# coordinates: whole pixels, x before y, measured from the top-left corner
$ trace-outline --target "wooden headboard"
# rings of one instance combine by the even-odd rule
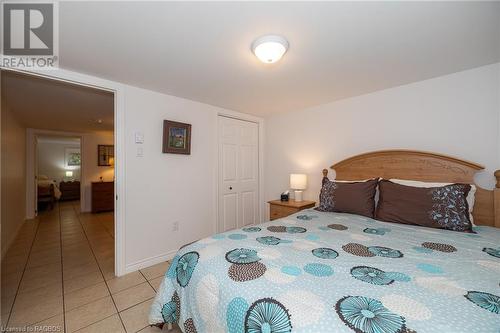
[[[337,180],[359,180],[377,177],[381,177],[387,179],[394,178],[433,182],[442,182],[474,184],[474,174],[485,168],[481,165],[444,155],[428,152],[408,150],[382,150],[354,156],[334,164],[331,168],[335,170]],[[475,224],[500,227],[500,169],[494,173],[497,181],[495,190],[486,190],[476,185],[477,189],[473,213]],[[323,176],[328,177],[328,169],[323,169]]]

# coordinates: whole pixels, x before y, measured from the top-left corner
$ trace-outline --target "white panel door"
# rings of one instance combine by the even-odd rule
[[[218,200],[219,204],[218,231],[221,232],[249,225],[258,223],[258,190],[259,160],[258,127],[256,123],[219,116],[219,169]]]

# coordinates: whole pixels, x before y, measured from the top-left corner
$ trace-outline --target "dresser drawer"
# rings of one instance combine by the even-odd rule
[[[97,212],[110,211],[114,211],[114,203],[115,199],[114,194],[114,182],[94,182],[91,187],[92,195],[92,212],[96,213]]]
[[[291,207],[279,206],[275,205],[271,205],[270,212],[270,219],[273,220],[285,217],[295,213],[299,211],[299,209]]]

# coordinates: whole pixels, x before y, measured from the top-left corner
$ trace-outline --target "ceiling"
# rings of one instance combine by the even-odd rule
[[[374,91],[435,77],[500,61],[500,2],[493,2],[80,2],[60,1],[60,67],[214,105],[243,112],[264,116],[274,113],[296,110]],[[260,63],[250,51],[250,45],[255,38],[268,33],[284,35],[291,45],[283,60],[273,65]]]
[[[101,132],[114,130],[114,98],[113,93],[88,87],[7,71],[2,71],[2,99],[20,122],[26,127],[47,130],[74,132]],[[98,123],[99,118],[103,123]]]

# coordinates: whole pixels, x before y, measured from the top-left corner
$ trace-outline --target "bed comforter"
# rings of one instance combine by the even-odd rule
[[[322,212],[307,210],[283,219],[220,234],[200,240],[179,250],[166,273],[152,306],[149,319],[151,324],[178,323],[183,332],[248,332],[252,333],[287,332],[346,332],[389,333],[401,332],[500,333],[500,230],[489,227],[476,227],[474,234],[387,223],[355,215]]]

